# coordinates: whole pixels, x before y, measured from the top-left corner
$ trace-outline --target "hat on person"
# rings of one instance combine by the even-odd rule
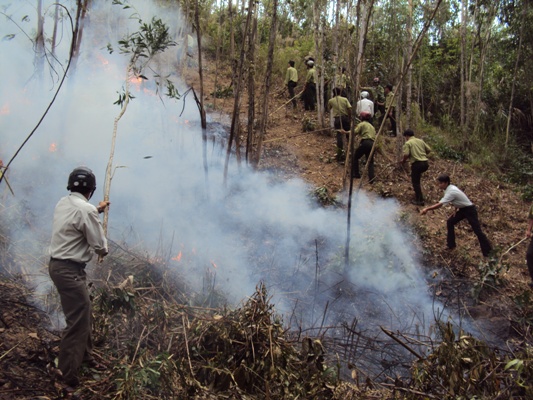
[[[307,63],[308,66],[313,66],[314,65],[314,61],[312,60],[308,60]]]

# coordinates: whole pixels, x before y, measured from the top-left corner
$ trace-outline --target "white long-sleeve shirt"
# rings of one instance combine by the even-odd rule
[[[88,202],[86,198],[81,194],[73,191],[69,196],[63,197],[57,204],[54,213],[50,254],[52,258],[64,260],[69,260],[81,263],[86,263],[90,261],[93,255],[91,248],[98,254],[107,254],[108,250],[107,240],[105,237],[99,216],[96,207]]]
[[[442,204],[450,203],[457,208],[462,208],[472,206],[473,204],[468,198],[465,193],[458,189],[455,185],[449,184],[444,192],[444,196],[440,199],[439,203],[444,203]]]
[[[356,113],[358,117],[362,112],[368,113],[372,118],[374,115],[374,103],[370,100],[365,98],[358,101],[356,107]]]

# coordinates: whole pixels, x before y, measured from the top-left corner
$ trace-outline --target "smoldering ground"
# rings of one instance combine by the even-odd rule
[[[198,109],[191,97],[177,101],[161,97],[150,80],[132,83],[133,100],[119,123],[111,195],[109,238],[149,252],[165,247],[173,256],[169,263],[193,284],[200,285],[206,269],[216,275],[217,285],[233,305],[250,295],[259,281],[266,283],[278,311],[284,315],[286,322],[303,327],[324,327],[358,319],[363,327],[377,332],[380,325],[393,329],[406,329],[415,325],[427,331],[439,306],[434,302],[414,243],[417,239],[399,222],[399,206],[392,200],[372,199],[362,192],[358,195],[352,215],[350,265],[345,270],[343,257],[346,232],[346,211],[318,208],[308,196],[309,187],[299,179],[276,183],[269,174],[255,172],[231,158],[227,184],[223,183],[225,149],[221,140],[210,144],[206,150],[207,174],[204,169],[203,146]],[[86,165],[95,171],[98,185],[93,201],[100,201],[110,148],[113,123],[120,110],[114,103],[125,82],[127,57],[116,52],[110,55],[106,49],[107,42],[115,44],[123,35],[136,29],[135,20],[128,19],[130,11],[102,1],[95,3],[86,24],[79,59],[42,124],[12,164],[8,176],[15,193],[14,198],[2,186],[3,220],[13,220],[12,210],[20,210],[29,219],[23,224],[10,224],[9,238],[16,243],[37,243],[41,245],[22,246],[20,251],[31,252],[37,261],[23,270],[44,272],[40,278],[49,283],[44,268],[54,206],[66,193],[66,182],[69,172],[78,165]],[[4,161],[11,157],[35,125],[51,100],[67,58],[70,38],[65,19],[61,44],[57,51],[56,75],[47,64],[38,80],[34,65],[35,55],[32,44],[12,21],[24,21],[21,26],[30,34],[35,24],[35,11],[26,3],[13,3],[3,11],[8,14],[0,28],[2,37],[16,32],[15,39],[1,41],[2,54],[0,70],[4,83],[0,86],[1,136],[0,156]],[[169,74],[182,94],[187,88],[176,72],[177,45],[156,62],[161,74]],[[143,2],[138,3],[144,21],[156,15],[170,25],[174,34],[180,30],[181,18]],[[50,33],[51,21],[49,13],[45,19],[45,32]]]

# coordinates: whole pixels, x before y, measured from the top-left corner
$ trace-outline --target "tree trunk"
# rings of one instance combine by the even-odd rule
[[[526,2],[522,7],[522,15],[521,17],[522,21],[520,25],[520,30],[519,41],[514,68],[510,99],[507,119],[506,128],[506,132],[505,149],[507,154],[509,142],[510,132],[510,125],[512,117],[513,109],[513,104],[516,80],[518,73],[521,50],[522,44],[523,30],[525,19],[528,12],[528,3]]]
[[[54,16],[54,23],[52,36],[51,49],[52,55],[56,56],[55,55],[56,44],[57,34],[58,21],[59,13],[59,7],[61,7],[57,4],[55,5]]]
[[[195,7],[195,21],[197,36],[198,65],[199,78],[200,82],[200,102],[199,109],[200,107],[201,126],[203,130],[203,135],[205,135],[206,125],[206,115],[204,105],[204,93],[203,80],[202,57],[202,49],[201,34],[199,20],[199,0],[196,0]]]
[[[406,123],[408,128],[411,128],[413,125],[411,108],[412,106],[412,82],[413,68],[411,63],[408,68],[406,90]],[[408,0],[409,12],[408,10],[407,31],[407,38],[408,42],[407,51],[407,55],[406,59],[409,60],[411,57],[413,48],[412,29],[413,0]]]
[[[317,70],[316,95],[317,114],[318,122],[322,129],[324,126],[324,109],[323,105],[324,77],[323,48],[323,39],[322,24],[320,18],[322,14],[321,5],[319,1],[315,1],[313,9],[314,15],[314,28],[315,50],[315,60],[316,62],[315,67]]]
[[[250,0],[246,21],[242,37],[242,44],[239,62],[239,68],[237,68],[238,74],[234,91],[234,104],[232,116],[232,119],[225,160],[223,176],[224,186],[227,182],[227,178],[229,163],[233,141],[235,140],[238,133],[240,121],[239,122],[239,117],[241,94],[242,80],[246,50],[246,40],[250,27],[254,0]]]
[[[464,144],[466,145],[467,141],[465,125],[466,121],[465,104],[465,78],[466,36],[466,30],[467,18],[466,14],[467,4],[468,0],[461,0],[461,30],[460,65],[460,129],[463,139]]]
[[[253,148],[254,134],[255,106],[255,79],[256,67],[255,52],[257,32],[257,21],[258,23],[257,13],[254,8],[252,28],[248,40],[248,117],[247,132],[246,151],[245,158],[247,163],[251,163],[251,149]]]
[[[268,56],[267,61],[265,85],[262,108],[262,112],[258,137],[257,147],[253,165],[256,169],[259,164],[261,155],[263,139],[266,132],[266,128],[268,121],[268,110],[271,81],[274,58],[274,53],[277,29],[277,18],[278,0],[273,0],[273,4],[269,43]]]
[[[43,76],[44,68],[45,53],[44,34],[44,18],[42,14],[42,0],[37,0],[37,28],[35,38],[35,43],[34,47],[35,51],[35,59],[34,63],[36,75],[39,79]]]

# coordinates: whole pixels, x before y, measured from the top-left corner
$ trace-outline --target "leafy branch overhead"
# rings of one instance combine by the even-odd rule
[[[138,17],[139,26],[139,30],[125,37],[118,42],[118,49],[121,54],[130,55],[129,66],[133,78],[145,80],[149,80],[144,71],[156,55],[162,53],[171,47],[176,46],[176,42],[172,38],[169,32],[168,26],[159,18],[153,17],[150,23],[145,23]],[[178,99],[181,97],[175,86],[169,78],[169,75],[164,77],[154,72],[153,78],[156,79],[156,92],[160,95],[162,86],[166,89],[165,94],[167,97]],[[126,94],[124,89],[119,95],[119,99],[114,103],[122,107],[127,96],[130,100],[134,98],[130,93]],[[114,52],[113,46],[108,43],[107,48],[110,54]]]

